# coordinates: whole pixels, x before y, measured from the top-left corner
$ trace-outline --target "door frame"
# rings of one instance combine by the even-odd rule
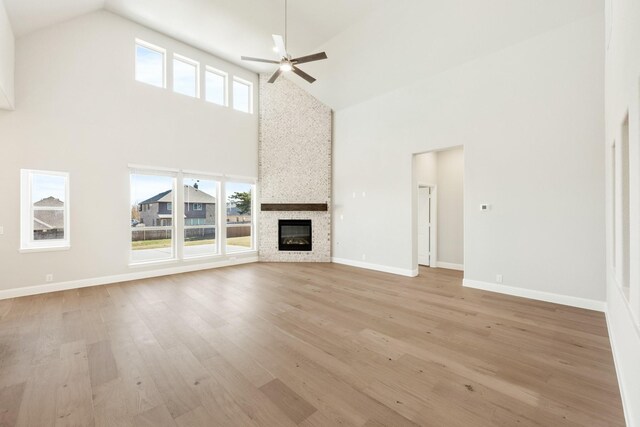
[[[429,248],[429,267],[436,268],[437,266],[437,185],[421,182],[419,182],[417,186],[417,193],[419,198],[419,188],[431,188],[429,209],[431,215],[430,228],[430,233],[429,237],[430,241]],[[418,257],[419,255],[419,246],[418,248]],[[421,265],[418,260],[418,265]],[[419,223],[418,228],[419,230]]]

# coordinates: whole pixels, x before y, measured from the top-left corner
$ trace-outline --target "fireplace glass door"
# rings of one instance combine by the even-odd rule
[[[278,235],[280,251],[312,251],[312,227],[311,220],[279,220],[279,231]]]

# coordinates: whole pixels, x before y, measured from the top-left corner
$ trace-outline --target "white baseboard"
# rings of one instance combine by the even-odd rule
[[[232,260],[228,259],[214,262],[186,265],[175,267],[144,271],[108,276],[47,284],[10,289],[4,290],[0,290],[0,300],[5,299],[66,290],[109,284],[169,275],[210,269],[234,265],[258,262],[258,256],[253,256],[249,257],[239,257]]]
[[[463,264],[458,264],[438,261],[436,264],[437,269],[438,268],[449,269],[453,270],[464,271],[464,267]]]
[[[510,295],[559,304],[598,311],[605,312],[607,302],[563,295],[546,292],[520,288],[504,285],[467,279],[463,279],[463,286],[478,289]]]
[[[332,257],[331,260],[333,263],[351,266],[366,269],[389,273],[399,275],[410,277],[416,277],[418,274],[418,269],[413,270],[409,269],[404,269],[376,264],[369,263],[340,258],[336,258]]]

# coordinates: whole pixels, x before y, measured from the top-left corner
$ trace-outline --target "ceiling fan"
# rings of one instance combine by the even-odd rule
[[[312,83],[317,80],[297,67],[300,64],[327,59],[327,56],[325,52],[318,53],[296,58],[292,58],[286,49],[287,41],[287,0],[285,0],[285,26],[284,37],[276,34],[272,35],[275,46],[274,49],[280,57],[280,60],[276,60],[264,59],[244,56],[240,56],[242,60],[267,63],[278,64],[279,68],[274,73],[268,81],[268,83],[274,83],[280,75],[286,72],[293,72],[310,83]]]

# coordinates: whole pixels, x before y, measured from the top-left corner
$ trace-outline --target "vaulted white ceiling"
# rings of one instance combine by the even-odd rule
[[[340,109],[437,73],[582,18],[601,12],[603,0],[319,0],[289,0],[289,50],[295,57],[325,50],[330,59],[300,66],[319,80],[310,85],[294,76],[290,78],[334,109]],[[284,30],[284,0],[0,0],[4,2],[17,37],[94,10],[105,9],[257,72],[273,72],[273,65],[241,62],[240,55],[273,58],[271,34],[282,34]]]
[[[284,0],[4,0],[16,36],[20,37],[44,27],[67,20],[82,14],[103,8],[182,41],[258,72],[268,71],[272,68],[263,64],[240,63],[240,55],[274,57],[271,34],[284,34]],[[310,53],[316,47],[325,43],[371,11],[381,0],[289,0],[288,27],[289,49],[293,55],[300,56]]]

